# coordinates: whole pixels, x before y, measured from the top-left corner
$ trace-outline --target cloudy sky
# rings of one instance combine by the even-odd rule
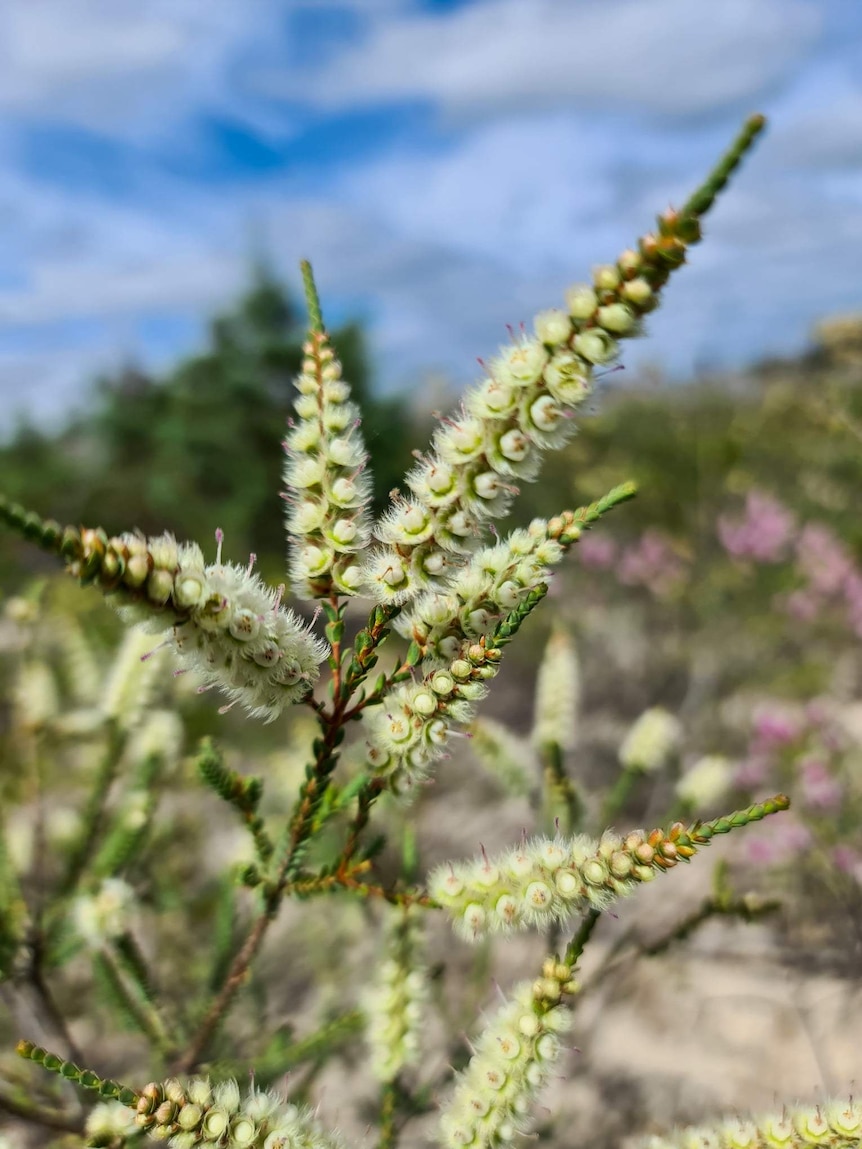
[[[54,422],[83,396],[94,374],[133,358],[156,369],[200,344],[205,318],[242,288],[254,254],[264,252],[293,285],[299,257],[312,258],[330,320],[356,316],[368,322],[378,376],[385,387],[418,387],[434,371],[463,382],[505,336],[505,327],[560,301],[563,288],[629,244],[669,202],[681,202],[751,110],[767,112],[772,129],[710,219],[707,236],[628,361],[655,360],[680,377],[698,366],[733,365],[802,348],[817,316],[862,307],[862,9],[858,0],[286,0],[3,0],[0,15],[0,430],[20,411]]]

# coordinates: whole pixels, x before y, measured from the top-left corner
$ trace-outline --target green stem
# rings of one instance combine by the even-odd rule
[[[108,727],[108,743],[99,766],[82,820],[77,842],[68,861],[66,873],[59,886],[59,896],[66,896],[74,890],[96,850],[103,827],[107,798],[118,769],[126,736],[112,720]]]
[[[397,1112],[398,1090],[395,1082],[384,1084],[381,1091],[380,1117],[379,1128],[378,1149],[393,1149],[397,1144],[396,1118]]]
[[[285,1047],[255,1059],[255,1069],[261,1080],[270,1080],[282,1076],[308,1061],[326,1059],[364,1029],[366,1021],[365,1014],[359,1010],[351,1010],[332,1019],[312,1033],[293,1042]],[[241,1076],[247,1069],[247,1061],[218,1061],[208,1068],[213,1076],[218,1079]]]
[[[45,958],[45,937],[39,928],[34,928],[28,938],[30,958],[25,975],[26,980],[32,988],[46,1017],[71,1058],[82,1059],[81,1053],[72,1036],[65,1018],[59,1007],[45,978],[43,969]]]
[[[717,196],[723,189],[731,176],[751,148],[766,125],[765,116],[758,114],[749,117],[728,151],[724,154],[703,182],[691,196],[681,210],[680,214],[685,217],[700,218],[712,207]]]
[[[247,975],[292,879],[298,875],[306,849],[314,831],[316,817],[338,759],[338,751],[344,736],[344,725],[349,713],[347,709],[352,694],[362,683],[377,661],[377,650],[389,633],[388,624],[401,608],[376,606],[373,610],[367,627],[356,637],[352,662],[345,668],[340,689],[331,710],[318,714],[323,736],[314,742],[314,762],[309,765],[289,827],[285,845],[277,852],[279,860],[264,887],[264,906],[229,969],[218,993],[186,1050],[176,1060],[172,1069],[176,1073],[191,1073],[198,1064],[209,1042],[223,1021]]]
[[[552,835],[555,831],[557,821],[563,834],[570,835],[577,832],[583,812],[583,804],[571,779],[565,771],[562,748],[556,743],[549,743],[543,745],[540,752],[544,768],[543,772],[545,809],[544,813],[545,831]]]
[[[601,916],[601,911],[592,908],[584,918],[577,932],[572,939],[565,952],[564,962],[571,967],[575,966],[582,955],[590,939],[598,921]]]
[[[699,908],[681,921],[665,935],[653,943],[641,947],[639,952],[646,956],[652,957],[660,955],[677,943],[685,940],[706,921],[716,916],[735,917],[746,922],[751,922],[780,909],[781,903],[776,900],[757,902],[745,897],[729,900],[710,897],[705,899]]]
[[[601,812],[601,821],[603,826],[608,827],[613,825],[626,804],[639,779],[643,776],[643,772],[637,769],[623,768],[605,798]]]
[[[164,1054],[171,1047],[171,1042],[163,1022],[149,998],[149,988],[144,982],[139,972],[135,971],[134,964],[125,953],[120,961],[112,948],[105,946],[99,951],[99,957],[115,991],[121,999],[128,1013],[140,1030],[158,1052]]]

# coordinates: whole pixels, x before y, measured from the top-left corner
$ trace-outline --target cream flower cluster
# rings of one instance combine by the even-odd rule
[[[46,662],[36,658],[24,660],[20,666],[14,688],[13,698],[16,714],[16,721],[22,728],[33,731],[42,730],[54,720],[60,709],[59,697],[56,679],[53,672]]]
[[[592,284],[576,284],[566,292],[566,309],[550,309],[536,315],[533,335],[520,334],[486,366],[486,378],[467,392],[458,416],[444,420],[434,436],[431,450],[406,477],[412,497],[397,497],[374,531],[385,545],[368,564],[371,591],[382,602],[402,603],[451,575],[482,538],[490,520],[506,515],[519,482],[536,479],[543,451],[558,448],[575,433],[574,413],[593,392],[593,369],[610,364],[619,354],[619,339],[640,334],[642,317],[657,305],[657,294],[673,268],[683,262],[686,244],[700,237],[694,230],[686,239],[675,233],[680,221],[674,216],[660,219],[663,236],[644,236],[637,251],[625,250],[615,264],[595,267]]]
[[[203,679],[204,688],[217,687],[234,703],[241,703],[252,715],[271,722],[285,706],[302,699],[314,683],[327,650],[325,644],[311,634],[297,615],[281,606],[281,590],[272,590],[248,567],[221,562],[222,533],[217,532],[218,550],[215,564],[207,564],[197,544],[179,544],[169,533],[150,539],[131,533],[109,539],[101,530],[72,531],[70,570],[86,581],[98,581],[127,623],[165,634],[165,644],[173,648],[186,668],[195,670]]]
[[[552,744],[566,750],[574,748],[576,737],[576,727],[580,696],[580,678],[576,651],[571,635],[561,627],[557,627],[552,633],[546,646],[537,679],[535,715],[532,736],[533,744],[539,748]]]
[[[496,676],[502,651],[471,643],[463,654],[447,665],[431,671],[419,682],[396,686],[365,719],[368,738],[367,763],[374,773],[387,778],[389,787],[393,792],[403,794],[426,777],[430,766],[444,754],[451,726],[468,724],[473,715],[474,704],[487,694],[487,680]]]
[[[506,1145],[528,1129],[535,1102],[559,1059],[561,1051],[560,1036],[571,1027],[571,1010],[561,1002],[564,992],[573,992],[570,966],[548,960],[541,979],[516,985],[511,1000],[502,1006],[477,1041],[474,1054],[464,1072],[459,1074],[454,1095],[441,1114],[441,1144],[449,1149],[480,1149]]]
[[[411,608],[396,619],[395,626],[400,632],[415,639],[426,650],[425,659],[445,663],[458,657],[466,640],[472,642],[491,632],[498,621],[521,603],[529,592],[548,579],[550,567],[561,561],[565,548],[558,539],[550,537],[548,521],[536,518],[527,529],[515,529],[501,543],[482,549],[471,557],[469,564],[457,572],[445,588],[421,594]]]
[[[91,949],[99,949],[108,942],[120,936],[129,929],[136,903],[136,896],[131,886],[122,879],[110,878],[103,880],[97,894],[78,897],[73,904],[72,911],[74,927],[81,940]]]
[[[297,420],[285,439],[286,460],[284,470],[287,506],[286,528],[291,536],[293,591],[305,598],[325,597],[332,592],[355,596],[365,579],[358,555],[368,546],[371,529],[368,508],[372,485],[367,471],[367,456],[359,427],[361,414],[349,399],[350,387],[341,377],[341,367],[324,332],[312,332],[304,348],[305,357],[296,384],[299,394],[294,404]]]
[[[174,1080],[145,1087],[137,1104],[136,1124],[155,1140],[166,1141],[171,1149],[191,1149],[195,1147],[218,1146],[222,1149],[344,1149],[342,1139],[323,1129],[310,1113],[284,1101],[280,1096],[252,1088],[244,1099],[239,1087],[233,1079],[213,1086],[207,1079],[195,1079],[185,1086]]]
[[[654,707],[643,712],[629,730],[619,750],[619,760],[626,770],[654,773],[664,767],[677,748],[681,738],[681,727],[678,720],[666,710],[660,707]]]
[[[419,684],[399,685],[385,696],[381,705],[367,716],[369,764],[377,773],[390,777],[390,787],[400,791],[425,777],[431,764],[443,755],[451,726],[467,724],[472,718],[475,704],[487,694],[487,682],[498,674],[501,650],[487,647],[483,642],[503,617],[519,606],[530,593],[547,584],[550,567],[581,534],[575,513],[568,511],[547,521],[536,518],[527,530],[514,530],[504,542],[481,550],[453,580],[447,591],[422,595],[403,625],[425,652],[422,664],[432,667]]]
[[[536,319],[536,337],[520,336],[488,365],[488,378],[467,393],[459,416],[444,421],[433,437],[432,451],[406,476],[412,497],[399,497],[374,530],[385,546],[373,556],[368,569],[371,590],[381,602],[403,602],[450,575],[476,547],[489,521],[505,515],[517,490],[516,481],[536,478],[541,451],[561,446],[575,431],[572,413],[592,393],[592,360],[571,345],[574,328],[564,312],[545,312]],[[603,363],[615,356],[615,342],[608,336],[600,358]],[[590,353],[598,353],[596,339],[587,344]]]
[[[733,786],[734,774],[734,766],[726,757],[719,755],[709,755],[700,758],[687,770],[677,782],[675,790],[678,799],[694,810],[707,809],[722,799]]]
[[[134,1137],[137,1142],[138,1130],[133,1113],[118,1100],[98,1103],[87,1116],[85,1129],[89,1146],[98,1149],[103,1146],[110,1147],[118,1143],[124,1146],[127,1139]]]
[[[600,841],[581,834],[571,839],[537,838],[492,859],[483,855],[467,861],[443,864],[430,875],[428,885],[429,895],[452,915],[457,933],[472,942],[490,934],[544,926],[592,908],[604,909],[615,898],[629,893],[637,884],[650,881],[657,875],[656,857],[676,858],[676,847],[661,841],[652,844],[637,830],[624,839],[607,832]]]
[[[657,872],[673,868],[680,860],[687,861],[713,838],[788,808],[789,798],[781,795],[705,823],[698,821],[689,827],[677,821],[667,830],[633,831],[623,839],[608,831],[597,841],[581,834],[571,838],[537,838],[492,859],[484,853],[468,861],[444,864],[431,873],[427,887],[432,898],[453,916],[456,930],[468,940],[476,940],[489,934],[545,925],[591,908],[603,909],[616,897],[630,893],[637,883],[652,881]]]
[[[371,1071],[380,1082],[392,1082],[403,1069],[416,1063],[420,1053],[420,1032],[429,995],[427,973],[423,963],[421,911],[409,908],[398,912],[387,939],[387,957],[376,970],[374,982],[364,996],[363,1006],[367,1021],[367,1039],[371,1054]]]
[[[811,1149],[816,1146],[825,1149],[859,1149],[862,1144],[862,1104],[852,1098],[848,1100],[830,1100],[817,1105],[784,1110],[779,1114],[768,1115],[754,1120],[731,1119],[718,1126],[688,1128],[664,1137],[653,1136],[640,1142],[641,1149]]]

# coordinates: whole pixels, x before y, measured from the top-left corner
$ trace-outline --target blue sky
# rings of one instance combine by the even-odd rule
[[[818,316],[862,307],[862,5],[853,0],[312,0],[5,0],[0,11],[0,430],[21,410],[53,425],[84,396],[93,376],[132,358],[157,369],[200,344],[206,318],[240,291],[255,253],[264,252],[294,286],[300,257],[312,258],[330,319],[357,316],[368,323],[377,374],[383,386],[420,388],[436,373],[463,384],[513,325],[560,301],[562,290],[647,230],[657,209],[684,199],[750,110],[766,111],[772,127],[735,185],[710,217],[706,241],[670,288],[646,340],[632,347],[626,362],[657,362],[680,377],[701,366],[738,366],[757,357],[799,350]]]

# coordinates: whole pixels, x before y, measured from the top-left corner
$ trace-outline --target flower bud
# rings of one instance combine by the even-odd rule
[[[605,330],[615,334],[626,334],[632,331],[635,325],[635,318],[632,312],[624,303],[613,303],[599,308],[596,316],[598,325]]]
[[[565,343],[571,334],[572,328],[569,316],[560,309],[549,309],[538,314],[534,321],[534,328],[538,339],[544,344],[553,346]]]
[[[613,265],[598,265],[593,270],[593,280],[595,287],[598,292],[609,291],[614,291],[619,287],[621,280],[619,269]]]
[[[595,327],[581,332],[575,336],[573,344],[575,351],[590,363],[598,365],[608,362],[616,356],[618,350],[616,342],[603,328]]]
[[[565,297],[569,312],[573,319],[582,321],[591,318],[595,312],[599,302],[595,291],[591,286],[583,284],[577,284],[567,289]]]
[[[628,281],[622,285],[621,292],[622,297],[640,312],[651,310],[656,303],[654,292],[646,279],[639,277]]]

